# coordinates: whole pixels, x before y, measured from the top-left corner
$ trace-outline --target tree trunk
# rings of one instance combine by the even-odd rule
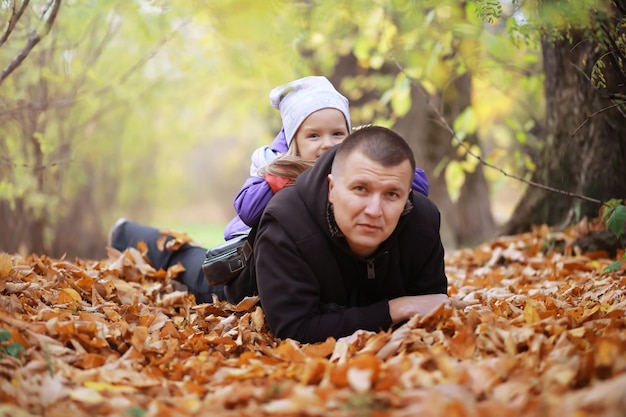
[[[544,39],[542,43],[545,77],[546,117],[543,141],[544,145],[532,181],[565,191],[605,201],[612,198],[626,198],[626,122],[624,101],[616,102],[611,99],[609,92],[624,92],[624,79],[619,67],[613,64],[606,52],[579,33],[573,33],[570,40],[549,41]],[[583,216],[597,217],[600,208],[598,204],[529,186],[509,221],[502,230],[503,234],[516,234],[530,230],[532,225],[546,224],[550,226],[562,227],[574,223]],[[602,70],[607,82],[607,89],[595,89],[590,82],[593,66],[601,58],[607,66]]]

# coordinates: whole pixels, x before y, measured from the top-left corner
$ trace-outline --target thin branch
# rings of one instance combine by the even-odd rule
[[[25,46],[0,74],[0,86],[8,76],[22,63],[37,44],[49,33],[56,18],[61,4],[61,0],[53,0],[52,8],[41,33],[39,34],[34,30],[31,34]]]
[[[13,10],[5,31],[0,38],[0,47],[5,43],[13,31],[17,23],[20,19],[27,7],[30,1],[31,0],[25,0],[17,11],[15,9],[15,2],[13,5]]]
[[[570,61],[569,64],[575,68],[587,81],[593,85],[592,82],[591,78],[589,77],[581,67]]]
[[[620,106],[624,104],[624,102],[619,102],[601,109],[595,112],[589,116],[574,130],[570,136],[571,137],[572,137],[588,122],[594,117],[603,112],[612,108]]]
[[[0,159],[0,165],[7,166],[13,168],[30,168],[34,170],[43,170],[52,167],[70,163],[74,161],[71,159],[57,161],[39,165],[34,165],[23,163],[14,163],[8,158],[3,155]]]
[[[531,186],[555,193],[569,197],[572,197],[598,204],[603,205],[607,205],[603,201],[578,194],[569,192],[542,184],[511,174],[501,168],[494,165],[486,161],[479,155],[473,152],[469,146],[459,139],[455,131],[450,126],[443,115],[431,102],[428,92],[420,85],[415,83],[413,79],[396,60],[393,56],[392,58],[400,72],[404,74],[414,87],[424,95],[427,105],[433,109],[443,127],[449,132],[457,143],[464,148],[467,153],[479,161],[483,165],[499,172],[506,177],[511,178]]]

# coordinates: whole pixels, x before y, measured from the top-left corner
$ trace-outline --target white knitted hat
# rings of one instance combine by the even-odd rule
[[[310,114],[325,108],[333,108],[343,112],[349,133],[351,129],[349,106],[348,100],[335,89],[328,79],[322,76],[308,76],[274,88],[270,91],[270,101],[273,107],[280,111],[288,147],[290,146],[294,136],[302,123]]]

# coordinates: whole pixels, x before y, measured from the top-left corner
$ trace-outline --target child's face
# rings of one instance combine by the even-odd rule
[[[304,159],[315,160],[324,152],[333,146],[341,142],[348,134],[347,123],[342,112],[336,109],[330,108],[326,108],[317,111],[309,115],[300,126],[294,138],[299,152],[299,156]]]

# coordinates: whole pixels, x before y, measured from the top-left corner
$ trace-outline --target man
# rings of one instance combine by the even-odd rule
[[[290,338],[306,343],[320,342],[330,336],[337,338],[347,336],[360,329],[374,331],[385,330],[406,320],[416,314],[424,315],[442,303],[448,303],[447,280],[444,270],[444,252],[439,233],[440,215],[435,205],[421,194],[411,192],[415,161],[410,147],[397,133],[382,127],[365,127],[354,132],[341,143],[323,154],[314,166],[300,175],[294,186],[286,187],[273,197],[263,214],[254,244],[254,259],[238,278],[224,289],[227,297],[231,303],[258,291],[270,330],[278,338]]]

